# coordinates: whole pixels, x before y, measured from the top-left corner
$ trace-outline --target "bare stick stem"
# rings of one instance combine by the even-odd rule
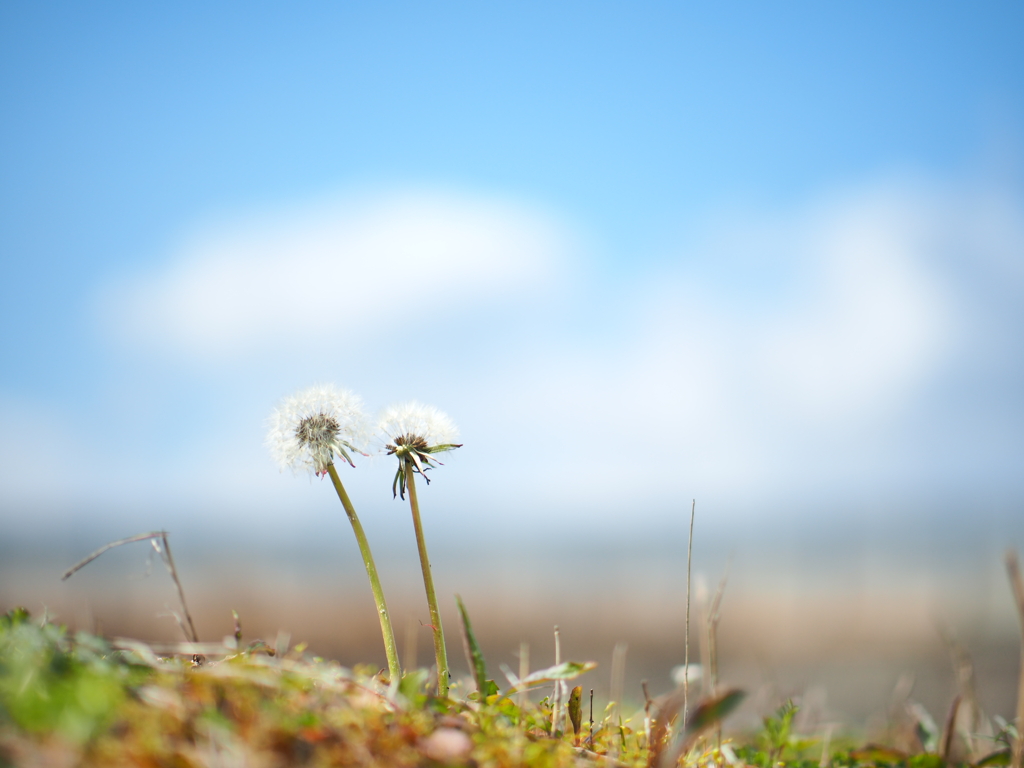
[[[178,576],[169,545],[166,532],[162,532],[161,538],[163,543],[165,560],[168,569],[172,579],[177,589],[182,608],[186,618],[191,635],[192,642],[198,643],[199,639],[191,616],[187,606],[183,589]]]
[[[624,695],[624,685],[626,661],[628,649],[628,643],[620,641],[613,648],[611,667],[610,703],[614,703],[614,708],[609,711],[610,719],[619,721],[620,726],[623,708],[622,703]],[[617,752],[617,747],[612,750]]]
[[[561,692],[562,681],[555,680],[552,701],[551,736],[557,737],[560,723],[561,703]],[[560,633],[558,625],[554,625],[555,655],[555,667],[561,663],[560,640]]]
[[[685,724],[688,714],[688,706],[689,654],[690,617],[691,567],[693,531],[695,508],[695,498],[691,506],[691,513],[689,529],[687,560],[686,599],[685,630],[684,659],[683,702],[683,721]]]
[[[435,652],[438,674],[438,696],[447,696],[449,688],[449,671],[444,636],[431,571],[421,520],[412,462],[407,462],[405,466],[406,480],[422,572],[433,632]]]
[[[1011,764],[1013,768],[1024,768],[1024,582],[1022,578],[1016,552],[1011,550],[1007,552],[1005,559],[1006,565],[1018,612],[1021,628],[1021,665],[1018,689],[1017,712],[1017,724],[1018,736],[1014,744]]]
[[[946,718],[940,741],[939,753],[945,763],[949,763],[955,732],[956,721],[963,698],[961,694],[957,694],[953,699]]]
[[[594,727],[593,704],[594,689],[590,688],[590,697],[589,718],[590,722],[589,741],[589,745],[591,749],[593,748],[594,738]]]
[[[651,721],[650,710],[653,702],[649,694],[648,685],[648,681],[645,679],[641,681],[641,686],[645,701],[644,710],[644,730],[646,742],[649,750],[651,747],[650,743],[651,735]]]
[[[707,625],[709,653],[709,667],[708,671],[709,683],[708,695],[713,697],[717,695],[718,670],[717,630],[720,617],[720,608],[728,577],[728,567],[721,580],[711,603]],[[721,750],[721,722],[716,725],[716,746]]]
[[[530,663],[530,659],[529,644],[524,641],[520,641],[519,668],[519,679],[523,680],[529,675]],[[522,726],[525,715],[524,716],[526,706],[529,702],[529,695],[527,686],[523,686],[522,690],[518,693],[519,719],[519,725]]]
[[[109,543],[98,549],[68,570],[62,576],[62,580],[66,580],[76,572],[109,550],[119,546],[140,541],[152,540],[154,547],[159,551],[168,569],[170,575],[176,587],[181,605],[188,624],[187,628],[179,621],[186,638],[195,643],[199,642],[197,633],[192,618],[188,609],[183,589],[178,576],[169,545],[168,531],[154,531],[125,538]],[[159,549],[156,539],[161,539],[163,550]]]
[[[362,526],[334,465],[329,463],[327,469],[339,497],[353,529],[370,583],[377,608],[387,657],[391,682],[394,686],[402,678],[395,638],[383,591],[368,542]]]
[[[109,543],[98,549],[81,561],[69,569],[62,575],[61,580],[66,580],[72,575],[107,551],[111,549],[122,545],[150,539],[162,538],[168,533],[165,531],[155,531],[129,537]]]

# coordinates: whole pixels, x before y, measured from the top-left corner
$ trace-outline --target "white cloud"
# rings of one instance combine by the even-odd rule
[[[966,360],[983,346],[1020,353],[1019,323],[978,326],[969,312],[990,298],[977,287],[990,285],[998,272],[1000,288],[1024,306],[1024,285],[1019,268],[1024,251],[1020,201],[995,207],[1006,215],[998,220],[978,216],[973,190],[943,190],[890,182],[780,214],[719,221],[700,250],[681,253],[683,266],[651,278],[609,311],[631,323],[628,336],[587,353],[551,347],[540,356],[520,358],[480,391],[509,406],[493,415],[479,402],[478,429],[527,436],[548,448],[518,468],[538,493],[533,502],[580,509],[665,507],[691,495],[748,507],[819,503],[858,491],[929,494],[992,470],[996,484],[1020,485],[1013,477],[999,477],[1007,444],[984,425],[1020,420],[1022,403],[990,400],[983,390],[1000,374],[982,374],[966,388],[948,385]],[[752,266],[784,277],[751,296],[740,273]],[[1024,459],[1024,441],[1017,439],[1009,448]],[[950,476],[948,466],[957,465],[963,474]],[[739,243],[743,253],[723,254]]]
[[[1020,328],[1024,325],[1024,207],[1019,198],[998,191],[880,183],[786,210],[721,216],[662,272],[622,273],[606,296],[566,288],[598,282],[568,259],[567,227],[517,204],[425,195],[383,197],[361,209],[347,202],[325,204],[310,212],[268,217],[247,235],[241,224],[184,251],[159,274],[110,291],[121,317],[160,354],[221,355],[307,339],[311,327],[373,336],[377,343],[350,347],[344,356],[310,354],[286,374],[301,385],[326,376],[358,388],[372,407],[386,399],[417,397],[439,405],[460,423],[466,443],[432,494],[446,494],[448,508],[477,516],[482,506],[540,520],[562,515],[643,515],[689,498],[753,510],[844,499],[854,488],[930,494],[957,482],[996,494],[1021,486],[1010,472],[1024,457],[1018,426],[1023,420]],[[112,466],[129,472],[138,487],[188,501],[198,511],[207,496],[246,512],[277,510],[292,486],[280,484],[259,443],[262,420],[284,386],[276,363],[262,366],[227,367],[217,396],[183,434],[211,436],[202,446],[161,442],[145,455],[95,457],[91,489],[97,498],[126,493]],[[423,317],[434,338],[416,361],[416,381],[406,379],[406,356],[389,353],[401,333],[391,311]],[[514,456],[514,494],[494,493],[495,457]],[[519,300],[538,283],[557,288],[522,321]],[[517,321],[493,326],[486,307],[505,296]],[[599,304],[602,318],[616,318],[587,333],[577,323]],[[175,419],[170,395],[156,407],[164,420]],[[431,310],[444,307],[449,321],[438,325]],[[248,271],[244,288],[232,284],[233,274]],[[354,274],[362,290],[345,289]]]
[[[359,198],[341,197],[294,210],[253,217],[197,235],[157,273],[107,287],[97,302],[105,330],[137,346],[165,348],[187,357],[237,359],[258,351],[322,345],[328,335],[335,346],[378,337],[401,327],[424,334],[455,311],[464,311],[521,291],[536,291],[551,283],[562,269],[571,247],[565,230],[537,211],[502,200],[421,190]]]
[[[794,225],[812,236],[792,238],[806,250],[802,261],[813,265],[805,293],[790,306],[743,331],[757,342],[751,375],[765,384],[765,398],[795,417],[831,424],[872,412],[878,413],[905,397],[930,372],[948,349],[952,307],[936,267],[932,239],[945,224],[937,211],[921,211],[919,201],[905,194],[894,199],[884,190],[812,214]]]

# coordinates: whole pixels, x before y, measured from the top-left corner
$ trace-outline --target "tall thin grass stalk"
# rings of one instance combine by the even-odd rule
[[[959,731],[966,744],[972,760],[976,761],[985,755],[980,745],[992,736],[990,724],[983,714],[978,700],[975,683],[973,662],[965,646],[956,638],[948,627],[938,624],[938,630],[950,652],[951,661],[959,692],[962,698],[958,719],[963,723]]]
[[[594,738],[594,716],[593,709],[594,689],[591,687],[589,695],[589,747],[593,750]]]
[[[822,743],[822,753],[819,762],[819,768],[828,768],[831,764],[831,754],[830,750],[831,742],[834,726],[830,723],[826,728]],[[721,749],[720,744],[718,749]]]
[[[721,579],[708,611],[707,622],[708,668],[708,687],[706,695],[712,697],[716,696],[718,683],[718,663],[717,630],[720,618],[720,608],[728,577],[728,566],[726,573]],[[720,722],[716,727],[716,743],[719,750],[721,749],[721,739],[722,731]]]
[[[183,588],[179,578],[170,548],[167,536],[167,532],[162,532],[160,539],[163,544],[163,552],[160,553],[163,557],[165,564],[176,587],[188,627],[192,642],[197,643],[200,641],[190,613],[188,609]],[[157,546],[156,539],[151,541],[155,549]]]
[[[947,714],[939,744],[939,754],[945,763],[949,762],[955,735],[956,722],[963,699],[962,694],[958,694],[954,696]]]
[[[329,463],[326,468],[353,529],[370,583],[377,609],[387,657],[391,682],[394,686],[401,678],[401,670],[395,638],[383,591],[369,545],[365,533],[354,508],[333,463]]]
[[[707,619],[707,634],[709,666],[708,670],[709,684],[708,696],[715,696],[717,692],[718,676],[717,630],[720,619],[720,612],[721,604],[728,578],[728,572],[722,577],[710,606]]]
[[[405,462],[404,469],[415,533],[432,626],[438,677],[438,696],[447,696],[449,689],[449,670],[444,635],[434,587],[428,554],[423,531],[414,476],[413,462]]]
[[[628,646],[627,642],[619,642],[614,646],[611,667],[611,701],[615,704],[609,713],[609,720],[613,729],[617,729],[622,723],[622,699],[624,695],[625,669]],[[616,739],[611,742],[609,754],[613,759],[618,757],[620,741]]]
[[[1017,555],[1015,551],[1011,550],[1006,553],[1005,560],[1020,622],[1021,634],[1021,664],[1018,688],[1017,713],[1016,721],[1018,734],[1014,744],[1012,755],[1012,768],[1024,768],[1024,581],[1021,576]]]
[[[682,720],[685,724],[688,713],[689,663],[690,608],[691,598],[691,568],[693,531],[695,508],[695,499],[692,500],[688,542],[687,561],[686,596],[684,660],[683,701]]]
[[[644,697],[644,731],[646,743],[650,748],[651,738],[651,716],[650,712],[653,701],[650,696],[648,688],[648,681],[644,678],[641,682],[641,687]]]
[[[552,698],[551,735],[557,737],[559,729],[562,699],[562,691],[563,681],[555,680]],[[555,667],[561,663],[560,634],[558,625],[554,625],[554,632],[555,654]]]
[[[701,698],[709,696],[709,682],[707,673],[710,667],[709,635],[708,628],[710,608],[710,599],[707,585],[704,579],[699,574],[696,582],[697,626],[698,651],[701,668]]]
[[[519,679],[523,680],[529,675],[530,665],[530,651],[529,644],[524,641],[520,641],[519,664]],[[525,709],[529,701],[529,695],[527,686],[524,686],[518,695],[519,717],[520,726],[523,725]]]

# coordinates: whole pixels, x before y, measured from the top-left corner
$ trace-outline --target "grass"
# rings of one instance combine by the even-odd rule
[[[290,766],[294,765],[481,766],[636,766],[684,764],[694,766],[817,767],[904,766],[908,768],[938,768],[947,764],[982,766],[1009,764],[1015,731],[1003,722],[983,749],[984,759],[955,758],[949,741],[921,719],[910,724],[915,746],[898,748],[900,722],[894,722],[886,744],[858,745],[842,738],[797,733],[793,702],[765,717],[761,732],[721,739],[715,729],[742,696],[734,691],[693,706],[685,725],[681,724],[681,690],[632,717],[621,720],[612,707],[592,719],[578,687],[568,699],[568,706],[553,717],[551,696],[530,704],[517,694],[523,687],[540,686],[543,693],[592,667],[570,662],[534,673],[502,692],[489,676],[463,607],[463,633],[476,681],[471,694],[454,685],[450,696],[439,696],[427,669],[408,670],[397,687],[391,687],[385,671],[367,667],[350,669],[307,654],[303,646],[272,648],[259,641],[244,648],[190,643],[160,650],[137,641],[106,639],[32,618],[22,608],[0,617],[0,765]]]
[[[273,648],[260,640],[243,647],[240,627],[221,644],[199,644],[164,530],[111,542],[66,572],[65,578],[113,547],[146,540],[160,554],[178,591],[182,613],[179,624],[189,642],[164,647],[76,632],[16,608],[0,618],[0,767],[29,765],[82,766],[422,766],[537,767],[587,766],[669,768],[682,764],[694,768],[918,768],[1021,766],[1022,742],[1013,723],[983,717],[975,697],[969,657],[951,638],[960,687],[941,726],[905,693],[892,709],[888,731],[877,743],[862,743],[844,733],[799,732],[797,703],[789,700],[764,717],[759,732],[723,735],[722,723],[745,696],[741,690],[718,689],[715,633],[725,581],[702,613],[712,695],[696,702],[685,682],[673,693],[651,700],[644,686],[645,708],[631,715],[615,700],[597,714],[579,686],[569,690],[569,683],[596,666],[593,662],[561,661],[557,627],[555,667],[530,672],[525,647],[518,675],[503,668],[510,685],[503,690],[490,675],[463,601],[456,596],[463,644],[472,680],[450,687],[437,679],[447,666],[442,644],[434,670],[408,669],[396,676],[397,663],[390,659],[388,671],[366,666],[349,669],[309,654],[280,635]],[[1020,616],[1024,659],[1024,585],[1015,554],[1005,561]],[[405,472],[421,544],[412,472]],[[613,661],[613,681],[620,678],[625,646]],[[536,689],[543,697],[534,704],[524,692]],[[420,547],[425,577],[430,572],[424,546]],[[427,592],[435,618],[432,586],[427,578]],[[689,579],[687,575],[687,622],[689,626]],[[1024,708],[1024,669],[1020,705]]]
[[[179,655],[159,655],[143,642],[113,642],[85,633],[70,634],[63,626],[33,621],[25,610],[15,610],[0,619],[0,759],[8,764],[129,765],[201,766],[218,764],[277,765],[417,765],[474,762],[481,765],[573,765],[578,757],[573,737],[551,738],[548,701],[523,709],[485,680],[490,695],[483,701],[475,693],[463,699],[435,696],[427,670],[408,672],[392,693],[384,675],[371,668],[346,669],[333,662],[308,657],[301,646],[281,653],[261,643],[239,650],[200,647],[208,656],[197,664],[190,659],[196,644],[187,644]],[[641,746],[631,729],[598,722],[593,732],[594,750],[619,752],[629,764],[638,764]],[[590,745],[590,728],[580,738]]]

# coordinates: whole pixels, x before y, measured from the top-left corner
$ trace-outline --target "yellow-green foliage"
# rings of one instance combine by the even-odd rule
[[[269,766],[387,765],[408,766],[444,764],[570,766],[581,760],[571,734],[552,739],[547,701],[521,712],[511,699],[494,693],[481,703],[433,696],[425,669],[411,672],[391,694],[382,676],[369,668],[352,670],[294,651],[278,659],[263,646],[196,665],[189,657],[159,658],[141,643],[121,651],[99,638],[81,633],[72,638],[57,625],[33,623],[25,611],[9,613],[0,624],[0,764],[65,762],[90,766],[142,765],[199,766],[224,763]],[[604,728],[596,736],[594,750],[605,753],[611,743],[630,764],[643,764],[646,756],[639,739],[628,730]]]
[[[593,728],[584,720],[577,735],[567,713],[554,736],[549,698],[520,709],[518,693],[500,693],[492,680],[484,680],[484,697],[474,692],[465,699],[437,696],[426,670],[412,670],[390,691],[384,674],[373,668],[346,669],[333,662],[304,656],[300,647],[279,658],[264,644],[195,661],[188,655],[160,658],[145,643],[121,642],[118,647],[100,638],[32,620],[20,609],[0,618],[0,768],[25,765],[194,767],[220,765],[277,766],[419,766],[465,765],[485,768],[527,765],[542,768],[641,766],[679,762],[693,768],[759,767],[817,768],[821,761],[820,742],[792,734],[796,708],[789,703],[765,721],[765,729],[742,744],[717,739],[712,730],[741,694],[730,692],[695,706],[684,729],[675,719],[671,695],[658,706],[669,722],[620,721],[611,706]],[[856,750],[836,743],[829,760],[833,768],[942,768],[947,763],[931,750],[908,754],[890,747],[869,744]],[[993,744],[994,750],[973,768],[1007,764],[1014,732],[1008,723]],[[547,680],[575,673],[571,662],[535,674]],[[659,750],[649,750],[648,732],[661,740]]]

